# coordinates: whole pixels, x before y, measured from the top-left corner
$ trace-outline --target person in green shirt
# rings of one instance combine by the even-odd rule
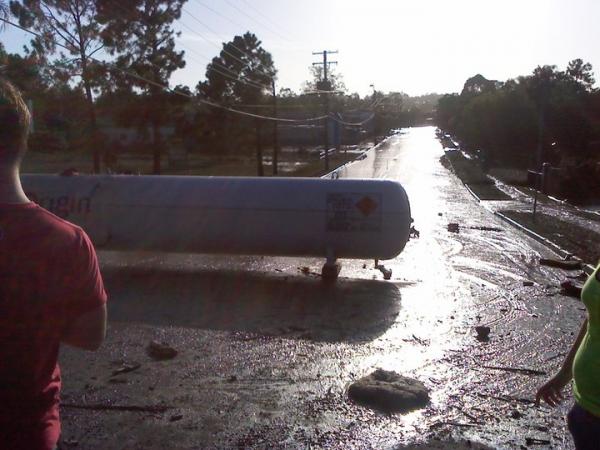
[[[567,416],[568,426],[578,450],[600,449],[600,264],[585,283],[581,294],[581,298],[587,309],[587,318],[583,323],[577,338],[566,357],[560,369],[556,375],[539,388],[536,395],[536,404],[543,400],[553,408],[564,399],[562,390],[573,379],[573,394],[576,402]]]

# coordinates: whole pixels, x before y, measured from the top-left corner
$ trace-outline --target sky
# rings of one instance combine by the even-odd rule
[[[277,86],[299,91],[303,82],[310,77],[309,69],[313,62],[321,61],[322,57],[311,53],[326,50],[339,51],[329,58],[339,63],[332,69],[341,74],[349,92],[357,92],[362,96],[372,93],[372,84],[378,91],[391,92],[403,91],[411,96],[434,92],[441,93],[460,92],[466,79],[478,73],[489,79],[503,80],[530,73],[538,65],[553,64],[563,69],[571,59],[580,58],[591,63],[600,78],[600,0],[594,0],[424,0],[187,0],[180,20],[175,26],[181,33],[176,46],[185,51],[186,67],[172,74],[171,85],[184,84],[193,88],[204,76],[207,63],[220,51],[221,44],[246,31],[254,32],[273,57],[278,74]],[[8,28],[0,36],[8,51],[17,52],[30,40],[26,33]]]

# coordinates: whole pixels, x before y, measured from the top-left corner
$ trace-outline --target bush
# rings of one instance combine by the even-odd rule
[[[64,151],[67,146],[64,137],[48,131],[38,131],[30,134],[28,141],[28,147],[30,151],[48,153],[54,153]]]

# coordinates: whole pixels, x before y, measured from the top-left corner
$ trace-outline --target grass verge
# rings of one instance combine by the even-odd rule
[[[563,221],[553,216],[537,212],[534,222],[532,213],[528,212],[521,212],[510,210],[499,211],[509,218],[514,220],[529,229],[555,243],[568,252],[573,254],[580,258],[586,263],[596,265],[600,256],[600,234],[570,222]]]

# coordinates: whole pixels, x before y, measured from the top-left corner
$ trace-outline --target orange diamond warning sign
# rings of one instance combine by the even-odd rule
[[[376,210],[379,204],[369,196],[365,196],[360,199],[355,205],[361,212],[364,216],[368,216]]]
[[[331,232],[380,232],[382,225],[382,218],[381,197],[381,193],[343,193],[338,192],[327,194],[327,214],[326,231]]]

